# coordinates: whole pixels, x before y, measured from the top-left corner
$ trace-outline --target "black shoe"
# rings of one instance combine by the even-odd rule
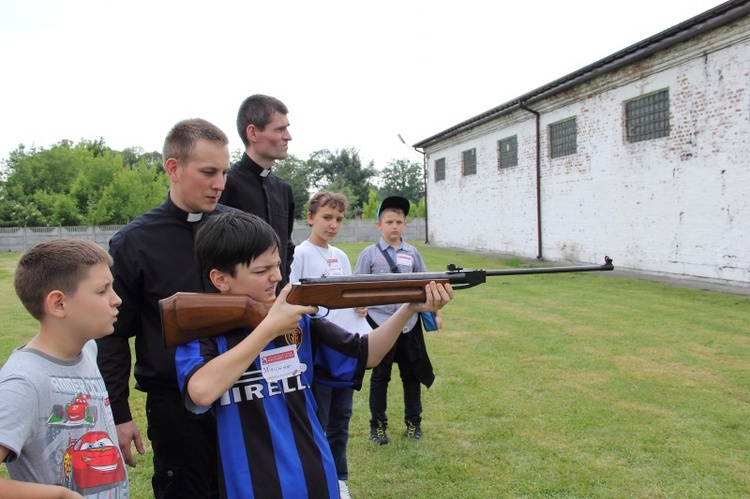
[[[416,423],[408,420],[406,422],[406,435],[407,439],[416,440],[421,439],[422,435],[421,427],[419,422]]]
[[[377,424],[371,424],[370,440],[374,443],[381,445],[389,444],[389,440],[386,431],[387,424],[382,421],[378,421]]]

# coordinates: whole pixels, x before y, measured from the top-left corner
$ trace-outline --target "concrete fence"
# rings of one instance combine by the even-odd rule
[[[72,238],[89,240],[107,248],[109,240],[123,225],[108,225],[106,226],[37,227],[17,228],[0,228],[0,252],[22,252],[37,244],[48,240],[62,238]],[[362,242],[376,242],[380,236],[380,231],[376,226],[374,220],[347,220],[336,238],[335,243]],[[425,222],[423,218],[409,220],[404,235],[405,241],[425,241]],[[310,229],[306,221],[296,220],[293,234],[293,241],[297,244],[309,237]]]

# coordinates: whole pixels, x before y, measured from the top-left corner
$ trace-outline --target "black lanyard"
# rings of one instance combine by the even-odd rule
[[[392,273],[400,273],[400,271],[398,267],[394,262],[387,251],[387,248],[384,250],[378,246],[378,247],[383,254],[389,266]]]

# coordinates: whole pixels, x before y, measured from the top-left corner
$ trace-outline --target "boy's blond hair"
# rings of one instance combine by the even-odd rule
[[[62,238],[38,244],[25,252],[19,260],[14,277],[14,285],[17,294],[27,311],[38,321],[44,317],[44,302],[47,295],[55,289],[71,296],[76,292],[80,282],[86,278],[91,267],[99,263],[105,263],[110,267],[113,262],[111,256],[100,246],[90,241],[66,238]]]

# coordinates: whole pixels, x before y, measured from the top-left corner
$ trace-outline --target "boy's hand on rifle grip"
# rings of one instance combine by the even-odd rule
[[[303,315],[309,314],[310,315],[317,313],[319,307],[311,306],[293,305],[287,302],[287,297],[292,287],[292,284],[287,284],[280,292],[263,322],[271,320],[274,330],[279,331],[279,335],[293,331],[298,325]]]
[[[427,285],[425,286],[426,300],[424,303],[412,303],[408,305],[412,308],[414,312],[436,312],[448,303],[453,297],[453,289],[450,284],[442,285],[432,281]]]

